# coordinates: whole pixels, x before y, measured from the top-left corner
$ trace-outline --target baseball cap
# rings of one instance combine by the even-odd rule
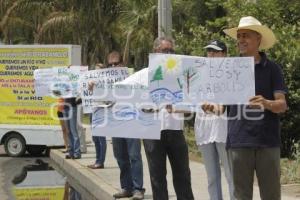
[[[225,51],[226,53],[227,49],[227,48],[224,42],[217,40],[212,40],[208,45],[203,48],[207,49],[211,49],[219,51]]]

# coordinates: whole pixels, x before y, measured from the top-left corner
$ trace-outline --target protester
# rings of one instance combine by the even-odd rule
[[[77,124],[77,104],[78,106],[81,102],[81,99],[73,97],[69,98],[66,98],[65,101],[65,105],[64,109],[65,111],[65,116],[69,132],[68,137],[69,144],[68,153],[65,158],[68,159],[79,159],[81,158],[80,141],[78,133]]]
[[[65,149],[63,152],[66,153],[68,150],[68,132],[67,123],[64,117],[64,100],[63,98],[59,98],[58,100],[57,107],[57,116],[58,116],[61,127],[62,130],[64,143]]]
[[[225,147],[227,135],[227,126],[226,113],[224,108],[222,112],[217,115],[214,113],[205,113],[207,112],[206,108],[210,105],[208,103],[204,103],[202,106],[203,111],[197,112],[194,125],[195,133],[196,140],[198,148],[201,153],[203,162],[204,162],[208,180],[208,189],[210,200],[219,200],[223,199],[222,190],[220,160],[224,168],[225,174],[229,188],[230,195],[230,199],[233,200],[233,183],[228,161],[227,152]],[[207,53],[207,57],[227,57],[227,49],[226,44],[218,40],[212,40],[208,45],[204,47]]]
[[[242,56],[254,57],[255,65],[255,96],[249,100],[249,105],[234,105],[230,106],[227,144],[230,163],[232,168],[234,188],[234,195],[237,200],[249,200],[253,198],[253,188],[254,172],[256,173],[261,199],[268,200],[277,200],[281,199],[280,182],[280,126],[278,113],[282,113],[286,111],[287,107],[285,96],[287,91],[283,78],[282,69],[275,63],[269,60],[264,52],[259,49],[269,49],[275,44],[276,40],[275,36],[271,29],[263,25],[253,17],[241,17],[238,27],[223,30],[228,35],[237,40],[237,46],[241,57]]]
[[[117,199],[122,198],[132,197],[131,200],[139,200],[144,199],[143,176],[143,167],[141,153],[141,143],[140,139],[125,138],[121,138],[113,137],[112,140],[114,157],[116,158],[118,165],[120,169],[120,177],[121,191],[112,196]],[[121,57],[120,53],[116,51],[112,51],[107,58],[108,63],[108,67],[119,67],[123,66]],[[93,84],[89,84],[89,88],[93,88]]]
[[[106,137],[104,136],[92,136],[92,139],[95,145],[96,159],[95,163],[91,164],[86,167],[88,167],[92,169],[100,169],[104,168],[104,164],[106,155],[107,144],[106,143]],[[102,63],[98,63],[95,65],[95,69],[100,69],[104,68],[104,65]],[[90,121],[92,124],[92,116],[91,114]]]
[[[167,173],[166,164],[167,155],[171,165],[173,177],[173,185],[178,199],[183,200],[192,200],[194,199],[191,186],[191,176],[189,166],[188,149],[183,132],[183,119],[184,117],[182,113],[174,113],[172,110],[172,106],[168,105],[165,109],[161,110],[162,114],[162,127],[160,140],[145,139],[144,144],[150,175],[152,191],[154,200],[169,200],[166,176]],[[159,53],[174,53],[174,45],[173,40],[166,37],[159,37],[154,42],[154,52]]]

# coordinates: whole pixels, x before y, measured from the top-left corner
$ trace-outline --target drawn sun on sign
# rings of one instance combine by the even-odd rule
[[[171,57],[168,57],[166,58],[164,66],[165,66],[167,74],[169,72],[176,72],[179,68],[180,64],[180,60],[178,58],[170,56]]]

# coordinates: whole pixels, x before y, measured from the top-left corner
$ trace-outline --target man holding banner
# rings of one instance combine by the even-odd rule
[[[122,191],[113,195],[115,199],[116,198],[122,198],[131,197],[135,200],[139,200],[144,198],[143,177],[143,167],[141,153],[141,143],[140,139],[130,138],[121,138],[113,137],[112,140],[114,157],[116,158],[118,165],[120,169],[120,179],[121,187]],[[118,67],[122,66],[121,60],[122,60],[121,56],[119,52],[113,51],[107,56],[108,62],[108,67]]]
[[[253,196],[253,186],[254,172],[256,172],[261,198],[265,200],[281,200],[280,183],[280,126],[278,113],[284,113],[287,109],[285,95],[287,91],[285,86],[281,67],[268,59],[265,53],[259,51],[259,49],[269,49],[275,44],[276,40],[275,36],[271,29],[263,25],[253,17],[241,17],[238,27],[223,30],[228,35],[237,40],[237,45],[240,55],[244,57],[254,57],[255,63],[255,90],[256,96],[251,98],[248,105],[234,105],[230,106],[227,143],[229,158],[232,168],[234,187],[234,195],[237,200],[251,200]]]
[[[167,106],[167,108],[161,110],[162,114],[162,122],[161,136],[160,140],[156,140],[144,139],[144,146],[147,158],[150,174],[152,191],[154,200],[169,200],[166,176],[167,172],[166,165],[166,158],[168,156],[172,169],[173,179],[173,183],[177,197],[177,199],[186,200],[192,200],[194,199],[191,186],[191,176],[189,166],[188,148],[183,133],[183,119],[184,117],[182,113],[174,113],[172,110],[172,106]],[[154,52],[159,53],[174,53],[174,45],[173,40],[165,37],[155,39],[154,44]]]

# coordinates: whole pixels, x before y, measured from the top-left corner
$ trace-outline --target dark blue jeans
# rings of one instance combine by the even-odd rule
[[[64,110],[64,114],[67,119],[68,120],[66,120],[69,132],[68,136],[69,142],[69,146],[68,148],[70,157],[71,156],[80,157],[81,155],[80,144],[80,140],[77,129],[77,107],[69,107]]]
[[[162,130],[161,133],[161,140],[152,140],[144,139],[144,146],[148,162],[148,164],[151,180],[151,184],[153,196],[153,200],[169,200],[168,193],[166,175],[167,174],[166,161],[168,156],[172,170],[173,180],[173,185],[177,196],[177,200],[192,200],[194,199],[191,186],[191,176],[189,166],[188,149],[182,130]]]
[[[120,169],[120,178],[121,188],[127,191],[142,190],[143,190],[143,168],[141,154],[141,143],[139,139],[123,138],[112,138],[113,146],[114,157],[116,158],[118,165]]]
[[[96,159],[95,164],[100,165],[104,165],[106,154],[107,145],[106,142],[106,137],[102,136],[92,136],[92,139],[95,145],[96,157]],[[90,114],[90,124],[92,124],[92,114]]]
[[[105,161],[107,145],[106,142],[106,137],[98,136],[92,136],[93,141],[95,145],[96,155],[96,160],[95,164],[102,165],[104,165],[104,161]]]

